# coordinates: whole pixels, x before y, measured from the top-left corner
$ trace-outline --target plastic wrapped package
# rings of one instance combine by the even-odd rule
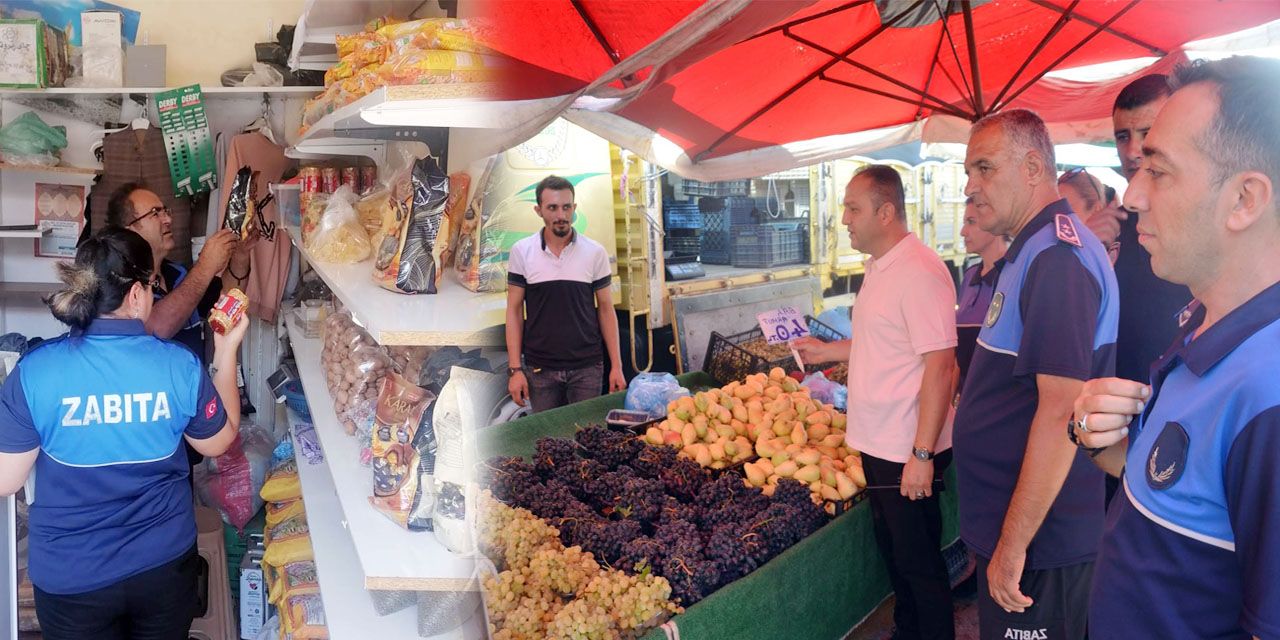
[[[262,563],[281,569],[290,564],[315,559],[309,535],[309,527],[304,514],[287,519],[264,531],[265,550]]]
[[[654,419],[665,417],[668,403],[680,397],[690,395],[689,390],[681,386],[674,376],[668,373],[641,372],[630,382],[625,399],[625,409],[644,412]]]
[[[454,367],[434,407],[433,424],[438,445],[435,468],[436,500],[432,521],[433,529],[438,540],[454,553],[467,554],[474,550],[474,541],[471,535],[475,519],[476,486],[474,472],[479,460],[476,444],[476,433],[487,423],[487,419],[505,392],[505,383],[497,375],[483,371]]]
[[[349,435],[354,434],[362,427],[366,428],[372,422],[374,407],[379,391],[378,382],[391,369],[392,361],[385,348],[380,346],[361,328],[354,323],[348,311],[331,314],[326,321],[324,343],[322,350],[322,366],[325,371],[327,385],[334,402],[335,413]]]
[[[389,85],[454,84],[496,82],[498,71],[508,63],[505,58],[492,55],[434,49],[408,49],[400,53],[389,56],[376,72]]]
[[[437,254],[437,261],[441,269],[453,266],[456,252],[459,233],[465,215],[471,180],[469,174],[462,172],[457,172],[449,175],[449,193],[438,239],[436,244]]]
[[[285,502],[300,499],[301,491],[296,462],[293,458],[274,463],[267,474],[267,479],[259,492],[260,497],[267,502]]]
[[[303,514],[305,512],[303,500],[299,499],[294,499],[282,502],[270,502],[266,503],[265,521],[267,527],[273,526],[287,519]]]
[[[409,510],[407,526],[410,530],[421,531],[433,530],[433,517],[435,505],[435,487],[434,474],[438,445],[435,434],[433,419],[434,406],[429,406],[423,414],[421,423],[414,437],[413,447],[417,455],[417,469],[419,489]]]
[[[477,190],[466,210],[459,228],[456,253],[454,257],[455,269],[461,284],[470,290],[478,292],[493,292],[506,290],[507,266],[505,253],[501,249],[501,240],[509,231],[502,216],[498,214],[500,204],[498,195],[492,192],[501,181],[498,177],[500,156],[492,156],[477,183]]]
[[[330,196],[323,214],[315,231],[304,243],[308,252],[314,259],[326,262],[347,263],[354,263],[362,261],[369,257],[371,246],[369,236],[362,225],[354,208],[356,197],[350,185],[343,185]]]
[[[483,357],[480,348],[465,352],[456,346],[447,346],[435,350],[423,363],[418,381],[419,386],[438,395],[442,392],[443,388],[448,381],[453,367],[486,371],[492,370],[492,364]]]
[[[426,361],[434,352],[436,348],[423,346],[391,346],[386,348],[394,369],[408,380],[416,382],[420,379],[421,371]]]
[[[392,373],[383,379],[373,426],[372,448],[373,496],[370,501],[376,509],[403,527],[408,528],[409,512],[417,500],[420,492],[432,492],[432,486],[421,486],[418,455],[414,445],[416,434],[421,425],[423,415],[434,396],[398,374]]]
[[[225,522],[242,532],[245,526],[262,507],[264,502],[259,493],[266,481],[275,443],[271,434],[265,429],[251,423],[242,425],[234,443],[223,455],[207,459],[195,469],[195,483],[202,502],[217,509]]]
[[[301,235],[305,246],[316,231],[327,207],[330,194],[322,193],[303,194],[301,201]]]
[[[418,591],[368,590],[369,596],[373,603],[375,613],[380,616],[386,616],[417,605],[418,601]]]
[[[361,223],[371,238],[371,245],[376,247],[380,237],[379,231],[383,227],[384,219],[389,215],[394,216],[391,199],[391,190],[384,186],[380,186],[362,196],[354,205]]]
[[[60,162],[59,155],[61,150],[67,147],[68,143],[65,126],[49,126],[33,111],[28,111],[0,128],[0,159],[9,164],[47,166],[55,166]]]
[[[379,63],[385,58],[387,39],[382,33],[364,31],[363,32],[347,35],[336,35],[335,40],[338,58],[345,60],[349,60],[362,66]],[[352,56],[356,56],[353,60]]]
[[[449,192],[447,177],[434,158],[428,157],[414,163],[408,190],[402,179],[392,185],[392,196],[399,219],[396,232],[383,235],[376,249],[374,268],[374,280],[385,289],[410,294],[436,294],[439,268],[435,261],[435,247]]]
[[[286,601],[283,614],[285,619],[288,632],[294,640],[325,640],[329,638],[324,610],[320,595],[318,593],[289,596]]]
[[[278,578],[268,596],[268,601],[278,606],[284,603],[289,596],[319,593],[320,591],[316,566],[312,559],[288,564],[281,568]]]

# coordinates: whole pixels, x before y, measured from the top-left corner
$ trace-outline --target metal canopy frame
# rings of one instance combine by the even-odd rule
[[[871,0],[854,0],[841,6],[770,28],[742,41],[748,41],[779,32],[791,40],[826,55],[829,60],[782,92],[718,138],[695,156],[695,163],[705,160],[726,142],[815,79],[916,106],[916,118],[924,117],[925,110],[975,121],[1006,107],[1065,60],[1101,34],[1106,33],[1138,46],[1158,56],[1164,56],[1166,52],[1129,34],[1112,28],[1112,24],[1143,0],[1131,0],[1103,22],[1079,15],[1075,12],[1081,0],[1074,0],[1065,8],[1047,0],[1029,0],[1035,5],[1057,12],[1059,16],[1026,59],[989,103],[984,100],[971,0],[931,0],[939,14],[941,30],[923,88],[917,88],[855,60],[850,56],[885,31],[897,25],[927,0],[918,0],[843,51],[835,51],[794,33],[793,27],[867,4]],[[1092,31],[1046,66],[1024,82],[1019,81],[1035,59],[1073,19],[1091,27]],[[828,72],[841,62],[912,94],[905,96],[831,76]],[[968,109],[958,104],[947,103],[931,91],[935,75],[939,68],[955,90],[966,97]],[[967,74],[950,27],[950,18],[958,12],[964,24],[969,67]],[[940,61],[944,41],[948,42],[960,79],[959,83]],[[961,11],[952,12],[957,1]]]

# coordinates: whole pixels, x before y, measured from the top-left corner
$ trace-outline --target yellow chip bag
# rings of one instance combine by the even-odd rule
[[[265,522],[267,527],[271,527],[287,519],[304,513],[304,502],[300,499],[281,502],[269,502],[266,506]]]
[[[280,577],[269,591],[269,602],[280,606],[288,596],[299,595],[319,592],[318,575],[314,561],[303,561],[286,565],[280,572]]]
[[[309,535],[309,528],[304,515],[298,515],[283,521],[268,530],[270,534],[270,542],[266,547],[262,562],[278,567],[283,567],[291,563],[312,560],[314,556]]]
[[[299,499],[301,495],[300,483],[298,477],[296,459],[290,459],[276,464],[268,473],[268,478],[260,492],[260,497],[267,502],[284,502]]]
[[[323,606],[319,594],[312,593],[293,596],[289,596],[282,616],[287,619],[294,640],[328,640],[328,634]]]

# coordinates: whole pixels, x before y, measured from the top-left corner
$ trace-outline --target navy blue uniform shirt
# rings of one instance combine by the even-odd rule
[[[1204,319],[1203,307],[1195,313],[1153,373],[1153,394],[1144,413],[1131,425],[1122,492],[1111,502],[1090,601],[1090,638],[1158,638],[1175,639],[1280,637],[1280,382],[1280,284],[1275,284],[1188,342]]]
[[[196,530],[183,436],[204,439],[218,434],[227,417],[211,381],[196,356],[184,346],[147,335],[140,320],[97,319],[83,332],[76,332],[45,342],[25,355],[0,389],[0,452],[19,453],[40,449],[35,465],[35,500],[30,509],[30,578],[44,592],[63,595],[90,592],[174,560],[195,545]]]
[[[956,314],[957,336],[956,360],[960,372],[958,388],[962,389],[976,345],[979,332],[983,324],[990,305],[1004,260],[1002,259],[996,262],[986,274],[981,273],[983,263],[979,262],[964,272],[958,294],[958,301]]]
[[[1114,267],[1121,302],[1116,347],[1116,377],[1148,383],[1151,367],[1172,342],[1178,332],[1177,313],[1191,301],[1191,294],[1187,287],[1162,280],[1153,273],[1150,254],[1138,243],[1136,227],[1138,216],[1130,213],[1129,219],[1121,223],[1120,250]]]
[[[955,419],[954,442],[962,539],[978,554],[989,559],[994,553],[1008,506],[1018,479],[1038,401],[1037,373],[1081,380],[1112,375],[1118,308],[1115,278],[1103,246],[1070,210],[1065,200],[1057,200],[1035,216],[1011,243],[984,323]],[[1091,561],[1096,553],[1103,522],[1103,475],[1082,452],[1076,457],[1063,487],[1027,551],[1026,570],[1050,569]]]

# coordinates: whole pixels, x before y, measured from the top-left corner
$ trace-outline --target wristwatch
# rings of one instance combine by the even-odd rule
[[[1087,447],[1078,437],[1076,433],[1077,427],[1082,426],[1081,423],[1073,419],[1068,421],[1067,426],[1067,434],[1070,442],[1086,452],[1090,458],[1095,458],[1104,451],[1107,447],[1095,448]]]
[[[524,372],[521,367],[509,367],[507,370],[509,378],[514,376],[515,374]]]
[[[934,458],[934,454],[928,448],[918,447],[913,447],[912,452],[914,457],[921,461],[929,461]]]

